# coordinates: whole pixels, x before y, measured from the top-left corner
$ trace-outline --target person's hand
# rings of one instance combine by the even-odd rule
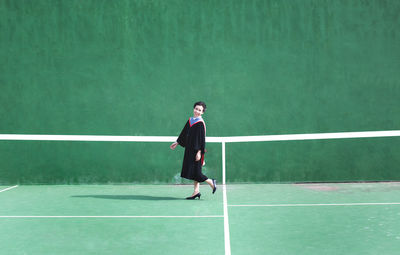
[[[201,158],[201,151],[198,151],[197,155],[196,153],[196,161],[199,161]]]
[[[174,143],[170,145],[170,148],[173,150],[177,147],[178,143],[176,142],[174,142]]]

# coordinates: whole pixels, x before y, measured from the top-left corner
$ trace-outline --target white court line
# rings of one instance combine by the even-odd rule
[[[215,215],[195,216],[136,216],[132,215],[114,216],[56,216],[52,215],[42,216],[24,215],[18,216],[20,215],[2,215],[4,216],[0,216],[0,218],[222,218],[225,216],[221,215]]]
[[[339,203],[319,204],[268,204],[240,205],[229,205],[227,206],[234,207],[304,207],[329,206],[359,206],[378,205],[400,205],[400,202],[395,202],[391,203]]]
[[[230,239],[229,224],[228,214],[227,199],[226,189],[226,185],[223,185],[223,198],[224,216],[224,230],[225,248],[225,255],[231,255]]]
[[[250,136],[241,136],[225,137],[221,137],[223,142],[230,142],[228,143],[237,142],[249,142],[272,141],[283,141],[306,140],[334,139],[364,138],[390,137],[400,136],[400,130],[393,130],[389,131],[373,131],[351,132],[346,132],[324,133],[295,134],[272,135]]]
[[[237,142],[249,142],[272,141],[312,140],[327,139],[367,138],[380,137],[393,137],[400,136],[400,130],[390,130],[388,131],[373,131],[351,132],[321,133],[299,134],[266,135],[254,136],[243,136],[221,137],[206,137],[206,142],[216,143],[220,143],[224,142],[228,143]],[[23,140],[46,141],[98,141],[131,142],[174,142],[178,138],[175,136],[114,136],[92,135],[52,135],[18,134],[0,134],[0,140]]]
[[[16,186],[9,187],[5,189],[1,190],[0,189],[0,193],[5,191],[13,189],[18,187],[18,185],[14,185]]]

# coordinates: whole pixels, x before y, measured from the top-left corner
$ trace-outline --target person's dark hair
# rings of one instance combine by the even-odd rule
[[[206,110],[206,104],[204,102],[200,101],[198,102],[196,102],[193,107],[194,108],[195,108],[197,104],[198,105],[203,107],[203,114]]]

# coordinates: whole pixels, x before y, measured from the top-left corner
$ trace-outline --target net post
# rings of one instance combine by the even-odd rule
[[[222,184],[225,185],[226,181],[226,167],[225,162],[226,164],[225,155],[225,141],[222,141]]]

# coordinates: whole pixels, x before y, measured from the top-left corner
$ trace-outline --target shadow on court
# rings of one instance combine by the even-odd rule
[[[137,195],[75,195],[77,196],[72,196],[70,197],[81,198],[91,198],[106,199],[125,200],[172,200],[183,200],[183,198],[169,197],[157,196]]]

